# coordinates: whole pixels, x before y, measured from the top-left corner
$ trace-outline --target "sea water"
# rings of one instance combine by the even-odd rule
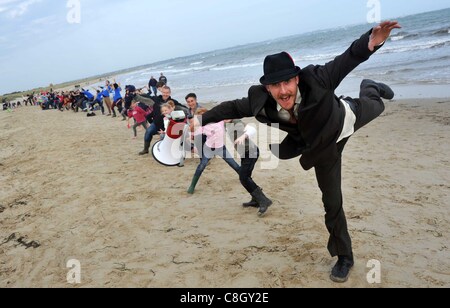
[[[290,53],[298,66],[304,67],[310,64],[323,64],[332,60],[347,49],[353,41],[372,28],[374,24],[362,24],[280,38],[262,42],[173,59],[151,64],[141,70],[117,76],[122,84],[133,84],[139,87],[146,85],[151,75],[158,78],[162,71],[169,80],[169,84],[173,90],[173,97],[183,102],[186,93],[195,92],[199,95],[200,101],[222,101],[247,96],[248,87],[259,83],[259,79],[263,74],[263,63],[265,56],[283,51]],[[357,96],[360,82],[364,77],[387,83],[395,89],[399,98],[428,97],[450,97],[450,9],[437,11],[409,16],[398,19],[403,28],[399,30],[394,30],[389,40],[375,55],[352,72],[337,90],[337,94]]]

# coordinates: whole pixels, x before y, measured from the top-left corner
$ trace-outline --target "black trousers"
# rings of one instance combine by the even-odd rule
[[[328,245],[328,250],[332,257],[339,256],[344,256],[353,257],[351,238],[348,231],[346,218],[343,206],[343,199],[341,185],[341,175],[342,153],[348,140],[348,138],[341,141],[338,145],[339,157],[334,161],[328,162],[315,166],[316,177],[322,193],[322,198],[326,212],[325,219],[326,226],[330,235]],[[382,114],[385,108],[383,101],[381,100],[378,87],[372,83],[368,82],[362,82],[359,99],[353,99],[356,109],[356,115],[355,132]]]
[[[252,152],[246,151],[241,160],[241,166],[239,174],[240,181],[243,186],[250,194],[254,192],[258,189],[258,185],[253,181],[252,176],[253,171],[256,164],[258,160],[260,153],[258,147]]]

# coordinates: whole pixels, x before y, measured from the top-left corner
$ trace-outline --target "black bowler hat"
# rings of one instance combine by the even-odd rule
[[[280,52],[282,53],[266,56],[264,63],[264,76],[260,80],[261,84],[266,85],[275,84],[280,82],[289,80],[299,74],[301,70],[299,67],[295,66],[294,62],[292,58],[289,54],[285,52]]]

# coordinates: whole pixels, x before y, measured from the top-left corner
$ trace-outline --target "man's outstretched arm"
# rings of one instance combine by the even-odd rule
[[[253,117],[249,99],[247,98],[237,100],[229,101],[221,103],[220,105],[205,113],[201,118],[201,124],[202,126],[206,125],[210,123],[215,123],[219,122],[223,120],[232,119],[241,119],[247,117]]]
[[[360,64],[366,61],[375,51],[379,49],[388,38],[392,30],[401,28],[397,21],[386,21],[375,27],[355,41],[343,54],[337,57],[332,61],[322,66],[318,66],[314,67],[314,72],[316,76],[322,82],[324,87],[328,89],[336,89],[340,84],[344,78]]]

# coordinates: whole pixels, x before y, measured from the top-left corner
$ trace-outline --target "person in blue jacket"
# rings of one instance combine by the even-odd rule
[[[104,102],[105,103],[109,113],[108,112],[107,116],[111,116],[112,114],[112,103],[110,98],[110,94],[112,91],[111,84],[110,86],[110,81],[107,80],[105,83],[105,87],[101,87],[102,91],[102,94]]]
[[[97,90],[96,89],[97,94],[95,99],[91,106],[92,109],[94,109],[94,105],[97,104],[98,104],[101,109],[103,116],[105,113],[103,102],[103,97],[101,91]]]
[[[87,111],[88,110],[88,106],[94,101],[94,96],[93,94],[89,92],[89,90],[82,89],[82,91],[80,93],[84,95],[85,99],[82,103],[82,109],[83,111]]]
[[[113,116],[111,117],[117,117],[115,110],[116,105],[120,114],[122,113],[123,106],[122,108],[123,103],[123,99],[121,94],[121,90],[122,90],[119,84],[115,83],[113,85],[114,96],[113,99],[112,110]]]

